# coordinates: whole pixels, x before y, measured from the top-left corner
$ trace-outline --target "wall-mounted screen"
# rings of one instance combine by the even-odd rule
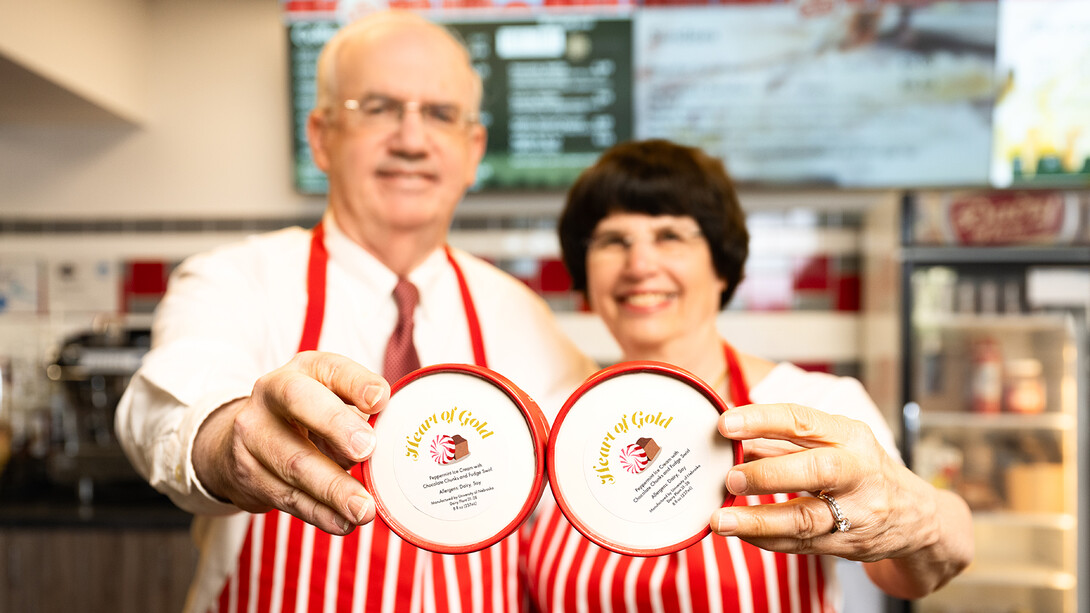
[[[700,146],[723,159],[735,178],[743,182],[868,187],[979,185],[987,182],[997,8],[993,2],[893,3],[836,3],[836,10],[807,14],[795,3],[656,9],[646,8],[635,15],[636,132],[639,137],[663,137]]]
[[[997,63],[1003,86],[995,108],[994,128],[995,132],[991,176],[994,186],[1090,186],[1090,0],[1005,0],[1000,8],[999,49]]]
[[[1090,1],[1074,0],[718,0],[713,3],[646,0],[642,3],[554,0],[393,0],[390,5],[416,9],[462,34],[486,86],[481,119],[489,131],[488,151],[478,174],[478,189],[563,189],[610,144],[634,138],[662,137],[701,147],[723,159],[735,179],[743,185],[862,188],[978,187],[1063,180],[1090,185],[1090,114],[1087,110],[1090,57]],[[326,179],[311,163],[305,140],[305,118],[313,103],[314,63],[322,43],[343,23],[374,6],[374,2],[285,2],[291,54],[297,188],[306,193],[324,193]]]
[[[582,16],[542,16],[518,20],[446,21],[446,25],[462,36],[485,86],[481,122],[488,130],[488,148],[478,172],[478,189],[564,189],[611,144],[632,138],[631,20],[588,15]],[[305,193],[324,193],[327,186],[324,174],[314,166],[306,141],[305,120],[315,100],[314,73],[320,47],[339,28],[337,20],[296,20],[287,25],[290,43],[295,172],[296,187]]]
[[[520,21],[455,22],[448,24],[465,39],[485,90],[482,119],[489,133],[489,147],[477,175],[481,188],[566,188],[583,169],[594,162],[603,149],[632,137],[631,21],[624,19],[611,19],[586,16]]]

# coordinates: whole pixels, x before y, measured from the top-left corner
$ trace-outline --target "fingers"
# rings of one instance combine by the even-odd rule
[[[796,553],[829,552],[829,542],[823,537],[836,536],[841,541],[845,540],[846,534],[833,534],[834,519],[825,502],[819,499],[808,497],[799,497],[786,502],[748,507],[730,507],[717,510],[711,517],[710,524],[713,531],[722,536],[737,536],[755,545],[769,550]],[[822,543],[813,543],[821,538]]]
[[[815,447],[850,440],[861,423],[845,418],[831,415],[815,409],[795,404],[748,405],[728,410],[720,416],[718,424],[720,433],[727,438],[739,440],[762,438],[788,441],[804,447]]]
[[[272,471],[266,468],[256,456],[242,455],[248,459],[245,469],[239,468],[239,474],[245,474],[247,482],[256,486],[252,492],[240,492],[234,503],[242,509],[251,512],[264,512],[274,508],[287,512],[331,534],[342,535],[350,533],[355,527],[372,521],[375,513],[373,500],[364,488],[349,475],[342,471],[336,476],[331,475],[333,482],[332,489],[342,488],[348,492],[343,508],[339,509],[308,494],[308,490],[322,491],[325,485],[293,485],[281,479]]]
[[[778,457],[802,451],[804,448],[791,442],[765,439],[755,439],[751,440],[743,441],[744,456],[746,461],[750,461],[763,458]]]
[[[726,484],[729,491],[736,495],[751,495],[806,491],[817,491],[825,489],[838,489],[845,482],[857,480],[863,472],[857,468],[858,457],[834,448],[826,447],[749,461],[732,467],[727,473]]]
[[[379,412],[389,398],[390,386],[385,379],[346,357],[331,353],[310,351],[298,353],[286,367],[295,370],[313,379],[345,402],[354,406],[367,415]]]
[[[260,404],[285,421],[296,424],[308,431],[311,438],[321,440],[317,445],[343,467],[366,460],[374,449],[374,433],[365,416],[379,411],[389,398],[389,387],[385,380],[341,355],[307,352],[298,355],[287,365],[259,379],[255,385],[253,394]]]
[[[363,486],[331,458],[324,454],[294,425],[258,411],[241,413],[236,420],[237,443],[246,449],[234,453],[249,474],[243,476],[245,481],[254,484],[253,493],[249,495],[256,504],[265,504],[286,511],[328,531],[334,524],[340,534],[346,533],[352,527],[372,521],[375,512],[373,500]]]
[[[782,492],[815,491],[857,484],[864,476],[882,467],[887,455],[877,443],[872,432],[864,423],[796,404],[770,404],[739,407],[720,415],[719,430],[726,437],[744,441],[747,462],[731,468],[726,478],[727,488],[734,494],[768,494]]]
[[[256,512],[276,508],[292,514],[332,534],[345,534],[358,525],[374,520],[375,502],[362,485],[345,470],[351,466],[369,458],[375,447],[374,432],[367,417],[383,409],[391,394],[387,381],[341,355],[305,351],[284,366],[258,379],[250,396],[219,408],[202,425],[194,444],[194,464],[200,480],[213,495],[229,500],[241,508]]]
[[[918,496],[912,481],[901,474],[909,471],[889,457],[866,423],[794,404],[747,405],[726,411],[719,419],[719,432],[730,439],[743,441],[747,461],[730,468],[724,480],[729,491],[736,495],[760,495],[782,493],[827,491],[834,497],[841,516],[852,523],[847,531],[830,534],[836,523],[831,503],[807,495],[782,503],[753,506],[737,506],[717,510],[710,519],[711,529],[724,536],[736,536],[765,549],[784,552],[832,554],[855,560],[871,561],[906,549],[906,544],[919,537],[919,526],[926,525],[911,508]]]

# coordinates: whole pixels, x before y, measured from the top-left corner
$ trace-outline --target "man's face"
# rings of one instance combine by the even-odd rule
[[[346,233],[366,245],[377,238],[408,233],[441,244],[457,203],[472,183],[485,147],[485,129],[470,118],[477,116],[472,75],[457,44],[430,27],[402,24],[347,41],[337,57],[334,109],[311,116],[311,144],[317,165],[329,175],[331,208]],[[355,108],[344,108],[344,100],[359,101]]]

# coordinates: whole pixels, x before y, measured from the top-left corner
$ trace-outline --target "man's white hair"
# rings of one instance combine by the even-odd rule
[[[340,105],[340,94],[338,88],[338,73],[337,68],[340,51],[346,42],[360,36],[364,36],[371,30],[391,25],[414,24],[433,29],[450,40],[463,56],[471,80],[473,109],[468,109],[475,114],[479,111],[483,95],[483,86],[480,76],[473,68],[470,54],[466,45],[459,35],[452,30],[429,21],[417,14],[409,11],[389,10],[370,14],[341,27],[326,44],[320,53],[317,65],[317,92],[315,108],[328,111]]]

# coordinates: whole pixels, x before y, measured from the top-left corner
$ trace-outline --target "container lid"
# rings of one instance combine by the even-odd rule
[[[419,547],[438,553],[467,553],[486,548],[510,534],[531,514],[544,490],[545,447],[548,434],[547,421],[534,401],[507,379],[489,369],[465,364],[442,364],[419,369],[395,383],[388,406],[372,419],[377,445],[371,458],[363,464],[363,482],[375,499],[377,515],[401,538]]]
[[[721,398],[703,381],[676,366],[656,362],[628,362],[609,367],[591,376],[566,402],[554,424],[548,450],[547,469],[551,487],[561,511],[578,531],[600,546],[619,553],[637,556],[656,556],[678,551],[695,543],[710,533],[709,519],[716,508],[733,504],[734,498],[725,487],[726,472],[743,458],[741,443],[723,438],[717,430],[718,415],[727,409]]]

